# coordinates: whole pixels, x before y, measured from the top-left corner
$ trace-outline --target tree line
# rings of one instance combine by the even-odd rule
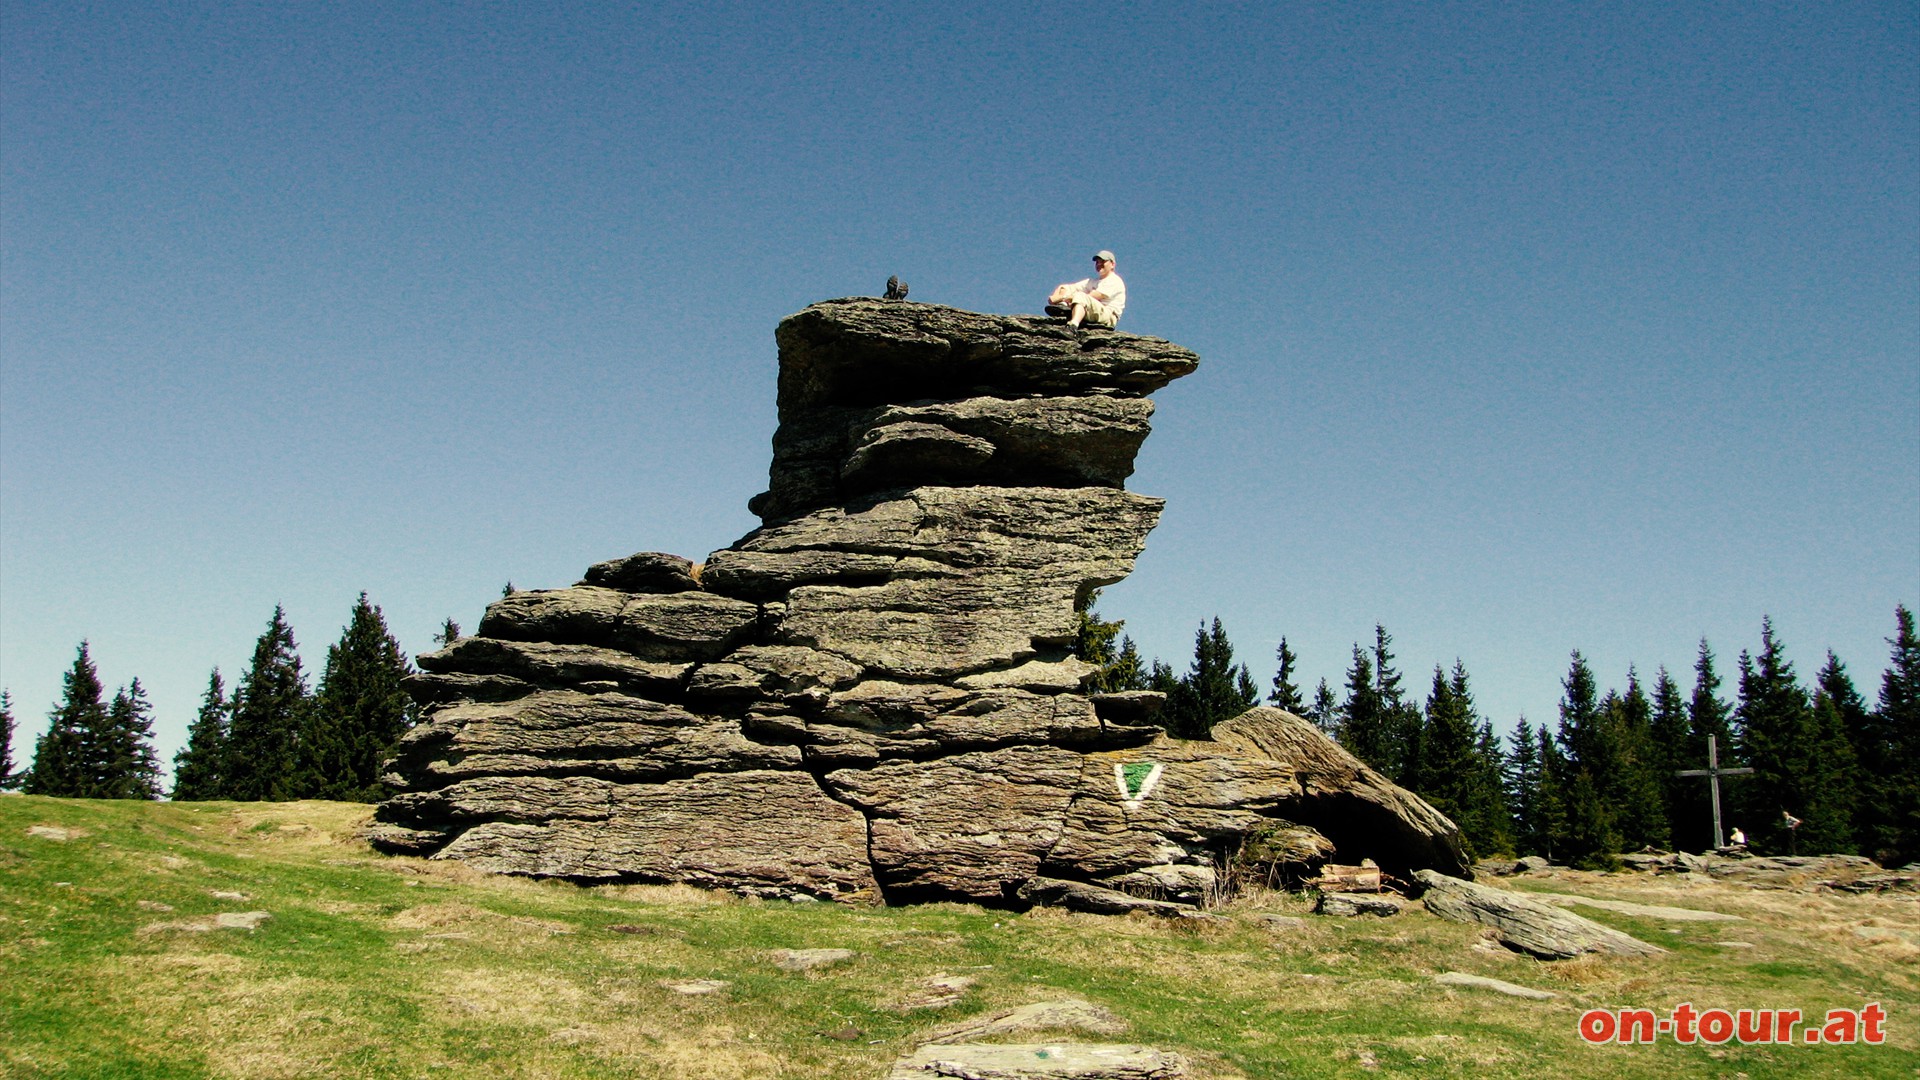
[[[1405,686],[1384,627],[1376,626],[1372,645],[1355,644],[1341,693],[1322,680],[1309,698],[1295,681],[1297,658],[1283,637],[1265,703],[1309,719],[1366,764],[1420,795],[1458,824],[1475,856],[1536,854],[1581,867],[1611,867],[1618,853],[1648,849],[1702,851],[1714,845],[1707,780],[1677,773],[1706,766],[1711,736],[1724,767],[1754,770],[1722,781],[1723,818],[1742,829],[1757,852],[1863,853],[1889,866],[1920,859],[1920,649],[1911,612],[1898,606],[1890,660],[1871,706],[1831,650],[1809,684],[1801,681],[1769,619],[1762,622],[1760,650],[1739,654],[1730,700],[1713,650],[1701,640],[1688,688],[1661,666],[1650,686],[1630,667],[1623,687],[1603,690],[1582,653],[1572,653],[1554,726],[1521,719],[1504,739],[1477,709],[1465,664],[1435,669],[1424,700]],[[1100,618],[1090,597],[1081,614],[1077,655],[1099,667],[1092,684],[1101,691],[1156,689],[1168,695],[1158,721],[1175,738],[1207,738],[1213,725],[1262,703],[1260,689],[1217,618],[1198,628],[1191,665],[1180,675],[1158,659],[1146,663],[1118,620]]]
[[[310,693],[292,629],[277,605],[242,676],[229,693],[218,667],[213,670],[184,747],[174,757],[173,800],[285,800],[309,798],[372,802],[384,797],[378,780],[381,758],[418,717],[400,682],[414,670],[388,628],[381,611],[362,592],[339,641],[329,648],[317,689]],[[10,697],[0,691],[0,780],[29,794],[92,798],[158,799],[161,794],[160,765],[153,746],[152,713],[138,678],[119,690],[108,703],[88,643],[82,642],[27,769],[15,774],[10,750],[15,724]]]

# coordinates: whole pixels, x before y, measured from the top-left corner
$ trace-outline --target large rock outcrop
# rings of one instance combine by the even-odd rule
[[[597,564],[573,588],[515,593],[490,605],[475,635],[421,658],[411,686],[427,718],[401,741],[386,778],[400,793],[379,807],[376,845],[510,872],[591,880],[675,880],[763,895],[1023,903],[1023,887],[1043,879],[1193,904],[1220,890],[1220,861],[1246,838],[1289,824],[1320,832],[1347,859],[1371,856],[1390,869],[1465,871],[1456,828],[1286,712],[1259,708],[1217,728],[1212,742],[1171,741],[1150,723],[1158,695],[1088,693],[1093,668],[1072,655],[1079,603],[1129,572],[1164,504],[1123,489],[1154,408],[1145,395],[1196,369],[1197,356],[1164,340],[915,303],[852,299],[817,303],[779,325],[779,411],[769,489],[749,502],[764,526],[701,563],[653,552]]]

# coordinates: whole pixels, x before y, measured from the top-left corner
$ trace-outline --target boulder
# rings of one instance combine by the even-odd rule
[[[1428,910],[1441,918],[1491,927],[1498,933],[1503,944],[1542,959],[1566,959],[1589,953],[1642,957],[1660,955],[1667,951],[1572,913],[1514,892],[1487,887],[1423,869],[1415,873],[1415,879],[1427,889],[1421,897]]]
[[[684,557],[659,552],[642,552],[624,558],[599,563],[589,568],[580,585],[598,586],[636,593],[673,593],[697,590],[700,586],[695,574],[694,564]]]
[[[1019,1044],[946,1043],[921,1047],[897,1061],[886,1080],[933,1080],[940,1077],[955,1080],[1180,1080],[1190,1075],[1186,1061],[1180,1055],[1140,1045],[1052,1043],[1044,1044]]]
[[[1126,1022],[1106,1008],[1081,999],[1061,999],[1029,1003],[951,1024],[931,1034],[926,1040],[928,1044],[980,1042],[985,1039],[1044,1031],[1077,1031],[1106,1036],[1121,1035],[1127,1030]]]
[[[1187,912],[1223,895],[1222,857],[1263,869],[1370,858],[1397,875],[1422,866],[1466,872],[1458,830],[1442,815],[1346,754],[1307,721],[1263,708],[1216,726],[1212,740],[1171,740],[1152,724],[1163,694],[1091,692],[1096,669],[1073,654],[1087,597],[1131,572],[1164,503],[1124,489],[1155,408],[1145,396],[1197,367],[1192,352],[1155,338],[921,304],[852,299],[815,304],[779,326],[779,416],[767,491],[751,503],[763,524],[702,562],[651,551],[595,564],[570,588],[515,592],[489,605],[475,635],[423,656],[407,685],[425,715],[397,745],[385,777],[395,788],[366,834],[379,849],[460,861],[501,872],[592,881],[672,881],[794,899],[964,900],[1015,907],[1054,902],[1087,910]]]

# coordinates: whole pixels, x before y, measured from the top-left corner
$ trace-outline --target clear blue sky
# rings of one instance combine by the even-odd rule
[[[1107,4],[1068,23],[1030,5],[218,4],[0,2],[0,683],[13,693],[25,757],[83,637],[111,687],[138,675],[156,703],[162,754],[177,748],[211,667],[236,678],[276,603],[285,605],[313,673],[365,589],[412,653],[451,615],[470,629],[501,586],[562,587],[595,561],[647,549],[703,557],[754,526],[744,502],[764,486],[774,421],[774,325],[811,302],[910,281],[915,299],[999,312],[1031,311],[1098,248],[1113,248],[1131,292],[1124,327],[1196,348],[1204,367],[1165,391],[1131,488],[1169,500],[1135,575],[1102,600],[1146,650],[1185,668],[1195,627],[1217,613],[1264,685],[1281,634],[1300,654],[1304,681],[1340,680],[1354,644],[1385,624],[1411,687],[1460,658],[1495,724],[1552,718],[1570,650],[1584,650],[1605,687],[1664,664],[1686,675],[1703,634],[1729,674],[1768,614],[1804,676],[1834,648],[1873,697],[1898,603],[1920,604],[1920,4]]]

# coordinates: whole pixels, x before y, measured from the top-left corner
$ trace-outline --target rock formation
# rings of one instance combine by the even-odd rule
[[[400,793],[379,807],[373,841],[385,850],[457,859],[499,871],[587,880],[673,880],[761,895],[1024,903],[1022,888],[1042,879],[1190,904],[1218,891],[1221,860],[1248,837],[1296,824],[1319,832],[1344,859],[1371,856],[1391,870],[1465,870],[1456,828],[1437,812],[1361,765],[1296,716],[1259,708],[1217,728],[1213,742],[1171,741],[1150,723],[1159,695],[1087,693],[1092,667],[1072,655],[1080,603],[1129,572],[1164,504],[1123,489],[1154,408],[1145,395],[1196,369],[1194,353],[1160,339],[907,302],[852,299],[816,303],[779,325],[779,420],[768,489],[748,504],[765,524],[701,564],[651,552],[594,565],[573,588],[515,593],[491,605],[474,636],[422,657],[411,687],[427,718],[401,741],[386,778]]]

